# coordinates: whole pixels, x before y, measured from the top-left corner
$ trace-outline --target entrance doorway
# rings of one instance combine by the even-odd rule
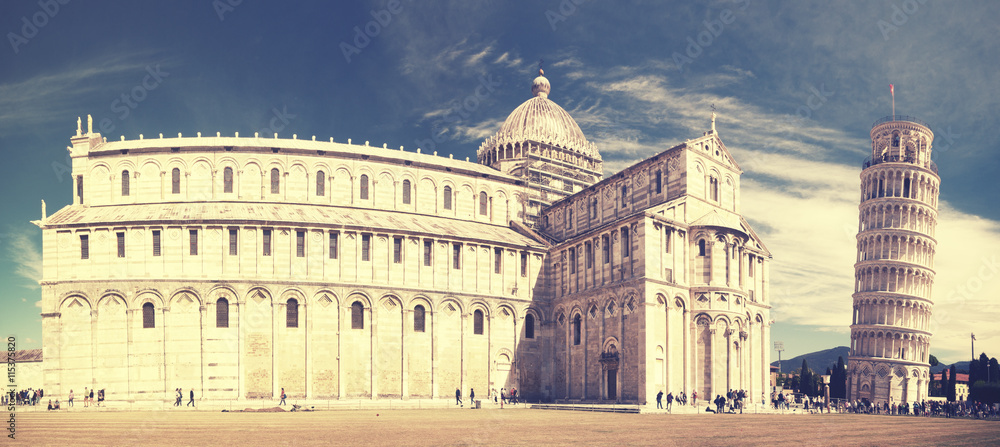
[[[607,380],[607,400],[617,400],[617,369],[606,370]]]

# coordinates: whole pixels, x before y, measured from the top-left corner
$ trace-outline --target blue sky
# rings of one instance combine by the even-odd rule
[[[977,350],[1000,357],[1000,206],[1000,183],[989,180],[1000,167],[997,73],[1000,63],[996,2],[891,1],[827,2],[742,0],[705,2],[491,1],[390,2],[122,1],[47,3],[41,1],[0,2],[0,30],[7,36],[0,50],[0,186],[3,192],[0,228],[0,329],[18,337],[20,348],[40,347],[40,231],[28,222],[40,216],[40,200],[45,199],[51,214],[72,200],[65,148],[80,116],[93,115],[96,129],[110,139],[213,132],[346,139],[470,157],[516,106],[530,97],[530,83],[541,59],[552,86],[551,98],[571,113],[604,156],[606,175],[706,131],[713,103],[718,111],[718,131],[743,169],[742,209],[772,250],[773,339],[785,342],[784,358],[848,343],[861,161],[868,155],[871,123],[891,113],[888,84],[896,85],[896,113],[919,116],[935,130],[934,154],[942,179],[931,352],[946,362],[968,359],[970,332],[977,332]]]

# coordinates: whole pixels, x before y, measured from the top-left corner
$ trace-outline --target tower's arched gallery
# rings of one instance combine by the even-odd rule
[[[533,96],[511,113],[498,132],[480,145],[477,163],[406,150],[312,139],[206,136],[109,141],[81,125],[72,140],[73,203],[37,222],[43,232],[42,318],[46,392],[63,396],[70,388],[101,387],[114,399],[163,400],[179,387],[211,400],[273,397],[284,387],[289,396],[313,398],[448,398],[456,390],[516,388],[530,400],[650,402],[659,391],[710,396],[744,388],[753,402],[769,391],[769,252],[740,214],[740,169],[714,129],[654,155],[604,179],[601,156],[567,112],[548,98],[550,83],[540,75],[532,86]]]

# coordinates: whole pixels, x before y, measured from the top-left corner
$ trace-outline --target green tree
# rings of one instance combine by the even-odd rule
[[[990,359],[989,366],[989,381],[992,383],[1000,383],[1000,364],[995,357]]]
[[[813,384],[814,383],[812,371],[808,367],[806,359],[803,359],[802,364],[800,371],[800,392],[801,392],[809,396],[815,396],[815,390]]]
[[[956,401],[956,368],[954,364],[952,364],[949,370],[949,373],[947,389],[947,401]]]
[[[842,356],[840,356],[836,365],[831,376],[831,398],[846,398],[846,391],[847,387],[846,380],[846,365]]]
[[[932,354],[930,354],[929,357],[929,363],[931,367],[936,366],[940,363],[939,362],[937,358]]]
[[[979,368],[977,372],[977,381],[980,380],[986,381],[988,377],[989,373],[989,357],[983,352],[980,356],[978,360]],[[975,383],[970,376],[970,384]],[[971,364],[970,367],[971,370]]]

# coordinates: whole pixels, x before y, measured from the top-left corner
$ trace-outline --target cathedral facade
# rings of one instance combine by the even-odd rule
[[[533,83],[532,94],[478,150],[478,163],[399,149],[312,139],[204,136],[111,141],[79,125],[71,145],[74,203],[35,222],[43,231],[42,319],[45,391],[58,395],[86,387],[100,387],[114,400],[170,400],[176,388],[193,389],[204,399],[273,398],[283,389],[289,396],[312,399],[451,398],[455,391],[516,389],[528,400],[651,403],[659,391],[710,396],[744,388],[754,403],[768,390],[769,336],[768,251],[740,213],[740,169],[713,127],[703,134],[604,178],[601,157],[568,113],[548,98],[551,85],[541,74]]]

